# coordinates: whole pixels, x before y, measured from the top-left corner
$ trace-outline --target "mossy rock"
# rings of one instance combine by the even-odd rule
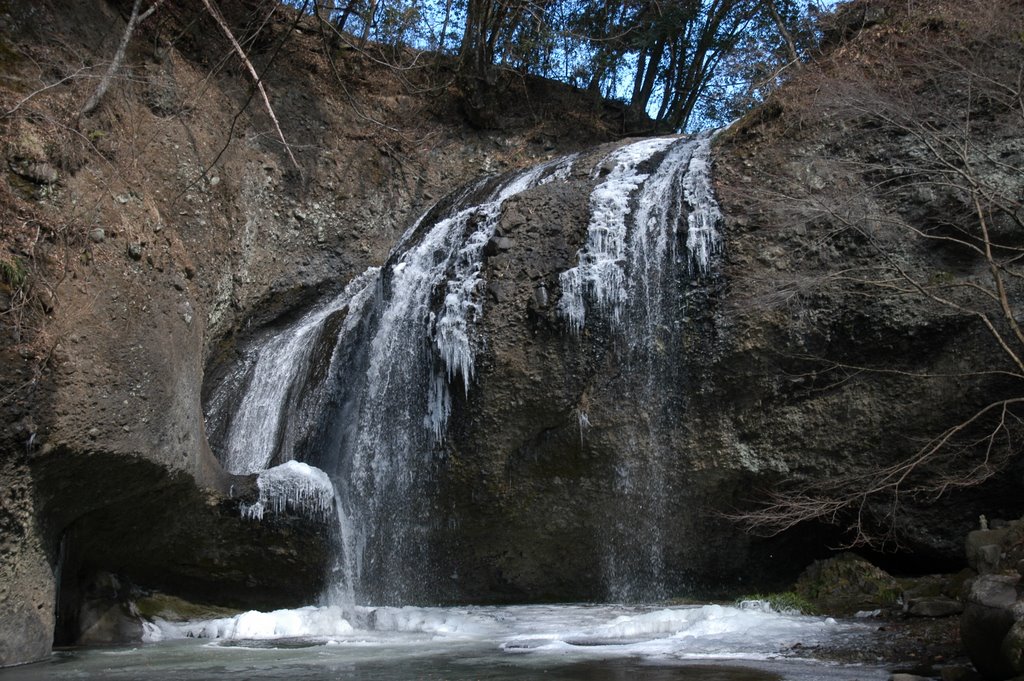
[[[752,594],[743,596],[737,599],[736,603],[739,607],[743,607],[745,603],[753,602],[766,604],[772,611],[784,614],[799,614],[812,615],[821,614],[817,605],[793,591],[762,594]]]
[[[818,611],[839,616],[850,615],[860,611],[891,608],[897,605],[901,590],[897,580],[884,571],[852,553],[843,553],[829,559],[816,561],[807,568],[796,583],[795,590],[800,597],[814,604]]]
[[[154,592],[134,600],[134,605],[139,615],[148,620],[159,618],[171,622],[229,617],[239,614],[240,610],[205,604],[191,602],[171,595],[158,592]]]
[[[949,574],[937,574],[909,577],[902,577],[897,580],[901,588],[905,600],[912,599],[946,597],[959,600],[965,582],[977,574],[973,571],[966,568],[957,573]]]

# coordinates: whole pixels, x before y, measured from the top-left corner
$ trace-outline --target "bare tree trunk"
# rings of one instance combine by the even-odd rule
[[[267,112],[292,164],[301,172],[301,167],[295,158],[286,140],[270,101],[259,75],[223,17],[216,8],[212,5],[211,0],[203,0],[203,3],[211,16],[222,30],[253,79],[256,87],[260,94]]]
[[[778,10],[774,0],[764,0],[764,5],[768,10],[780,34],[787,46],[788,55],[791,62],[799,63],[799,56],[795,42],[792,35],[786,26]]]
[[[439,56],[443,51],[446,40],[446,37],[453,7],[453,0],[447,0],[445,6],[445,14],[440,33],[435,48],[435,52],[437,52]]]
[[[360,40],[360,49],[365,48],[369,38],[373,22],[375,18],[378,3],[377,0],[369,0],[367,12],[364,22],[364,26]]]
[[[147,18],[162,4],[163,0],[155,0],[154,4],[140,14],[142,0],[135,0],[132,9],[129,19],[117,50],[106,72],[100,81],[96,89],[82,108],[79,115],[84,116],[93,112],[98,106],[124,61],[126,54],[127,47],[133,35],[136,26]]]
[[[356,0],[349,0],[336,24],[336,27],[339,33],[344,31],[349,17],[355,9]]]

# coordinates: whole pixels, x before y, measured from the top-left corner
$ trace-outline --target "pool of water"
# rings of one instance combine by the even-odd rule
[[[492,681],[535,678],[556,681],[668,681],[808,681],[822,679],[869,681],[889,679],[888,671],[879,667],[845,666],[792,658],[791,651],[865,633],[863,625],[816,617],[771,613],[757,607],[689,606],[674,607],[594,605],[434,608],[358,608],[345,616],[340,608],[306,608],[268,613],[246,613],[232,618],[176,623],[157,621],[146,629],[148,642],[131,647],[61,651],[45,662],[0,671],[0,681],[38,681],[62,679],[159,680],[220,680],[267,679],[381,681]]]

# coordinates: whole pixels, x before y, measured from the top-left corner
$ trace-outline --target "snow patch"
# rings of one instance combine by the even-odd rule
[[[288,512],[326,521],[333,511],[334,487],[326,473],[319,469],[297,461],[290,461],[278,466],[262,471],[257,478],[259,497],[257,501],[251,504],[242,504],[240,508],[243,518],[261,521],[267,510],[279,515]]]

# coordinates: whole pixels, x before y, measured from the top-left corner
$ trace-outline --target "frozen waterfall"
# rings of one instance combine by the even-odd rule
[[[578,253],[578,265],[561,274],[562,296],[558,309],[573,333],[579,335],[590,315],[606,319],[623,380],[608,379],[614,392],[635,408],[633,432],[619,450],[615,470],[612,520],[601,567],[609,599],[631,602],[667,598],[664,585],[666,565],[663,530],[669,517],[669,472],[666,461],[672,457],[672,444],[665,439],[671,423],[683,410],[671,387],[685,384],[686,378],[677,374],[683,362],[675,360],[670,349],[682,347],[679,306],[692,277],[705,277],[713,271],[713,260],[722,247],[718,227],[721,215],[713,197],[709,163],[711,135],[644,140],[619,148],[597,164],[594,173],[605,178],[591,192],[587,241]],[[676,248],[681,225],[686,224],[685,253]]]
[[[585,245],[578,253],[578,265],[559,275],[563,294],[558,307],[572,330],[577,333],[584,327],[588,305],[620,322],[633,285],[645,286],[658,275],[676,231],[676,220],[687,210],[687,246],[694,269],[703,274],[709,273],[712,258],[721,247],[717,226],[722,216],[713,197],[709,163],[711,134],[690,138],[663,138],[647,139],[619,148],[595,167],[595,177],[608,173],[590,195],[591,216]],[[665,149],[669,149],[655,171],[645,172],[640,168]]]
[[[563,157],[508,176],[483,180],[431,208],[408,229],[384,265],[357,276],[340,295],[306,314],[292,326],[264,337],[240,367],[239,379],[222,387],[209,404],[222,411],[234,403],[218,452],[226,468],[235,473],[259,473],[260,499],[242,510],[254,519],[273,512],[336,513],[340,530],[330,603],[351,610],[353,603],[398,604],[432,597],[428,575],[436,575],[430,540],[440,513],[433,505],[450,419],[460,399],[470,399],[478,355],[486,342],[477,327],[485,308],[484,256],[509,199],[550,182],[585,181],[587,169],[575,169],[578,157]],[[660,531],[668,517],[663,420],[679,411],[658,386],[674,380],[671,352],[680,326],[675,307],[690,279],[710,276],[721,244],[709,170],[710,136],[645,139],[619,147],[594,165],[586,237],[575,264],[559,275],[561,293],[553,321],[564,320],[571,345],[591,323],[605,323],[624,375],[642,380],[611,387],[640,410],[643,427],[616,462],[605,561],[600,567],[610,597],[628,601],[658,596],[664,564]],[[579,433],[601,427],[601,412],[578,407]],[[233,403],[228,392],[243,395]]]

